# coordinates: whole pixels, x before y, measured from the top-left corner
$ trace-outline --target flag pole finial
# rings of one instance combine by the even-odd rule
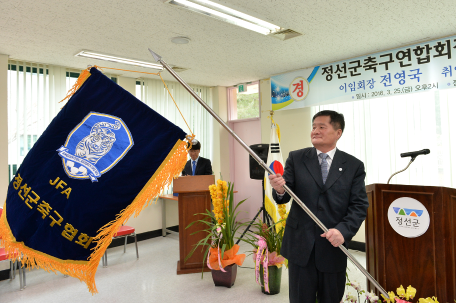
[[[156,61],[157,62],[159,62],[161,58],[161,56],[160,56],[154,52],[149,48],[150,49],[148,49]]]

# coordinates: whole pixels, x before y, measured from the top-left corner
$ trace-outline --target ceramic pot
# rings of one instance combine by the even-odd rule
[[[262,286],[261,289],[263,293],[268,295],[272,295],[280,293],[281,280],[282,272],[282,268],[283,266],[279,268],[276,266],[268,266],[268,272],[269,280],[268,278],[269,283],[268,284],[270,292],[269,293],[265,291],[264,287]],[[263,273],[263,268],[264,267],[260,266],[260,277],[261,285],[265,285],[264,284]]]
[[[212,276],[215,286],[222,286],[230,288],[233,286],[236,278],[237,272],[237,267],[236,263],[231,265],[227,266],[223,269],[227,272],[223,272],[220,270],[211,270],[212,274]]]

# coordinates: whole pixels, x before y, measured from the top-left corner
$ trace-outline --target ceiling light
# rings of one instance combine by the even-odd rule
[[[109,55],[97,53],[89,51],[82,51],[75,55],[77,57],[85,57],[89,58],[102,60],[119,63],[138,66],[143,67],[160,70],[164,70],[163,69],[162,65],[148,62],[125,58]]]
[[[187,37],[175,37],[171,39],[171,43],[172,42],[176,44],[185,44],[189,43],[190,39]]]
[[[257,32],[266,35],[282,29],[278,26],[270,23],[246,14],[207,0],[165,0],[165,3],[171,4],[183,8],[215,18],[222,21],[246,28]]]

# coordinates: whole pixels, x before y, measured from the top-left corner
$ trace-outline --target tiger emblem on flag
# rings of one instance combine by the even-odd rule
[[[69,177],[77,179],[89,179],[93,182],[97,182],[100,176],[114,167],[125,155],[130,150],[133,145],[133,139],[130,132],[124,122],[119,118],[114,116],[92,112],[83,119],[83,120],[68,136],[64,145],[57,150],[62,158],[64,170]]]

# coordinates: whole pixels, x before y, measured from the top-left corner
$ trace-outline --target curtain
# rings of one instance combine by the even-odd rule
[[[199,155],[212,160],[212,116],[186,91],[182,85],[176,82],[166,81],[166,84],[189,126],[195,135],[197,140],[201,142],[201,152]],[[136,86],[136,94],[137,98],[144,102],[157,112],[176,125],[180,127],[190,135],[190,131],[161,80],[149,79],[141,79]],[[191,85],[191,87],[201,98],[207,104],[212,108],[212,101],[210,87],[195,86]]]
[[[65,97],[68,90],[72,87],[80,73],[80,70],[74,70],[65,67],[19,61],[9,60],[8,65],[8,153],[9,175],[10,180],[12,179],[20,165],[30,149],[60,110],[65,103],[58,103]],[[112,75],[107,74],[111,79],[115,81]]]
[[[10,60],[8,70],[8,151],[9,175],[11,180],[27,153],[65,103],[59,103],[73,85],[79,75],[80,71],[64,67]],[[178,82],[167,82],[168,87],[193,132],[202,145],[201,156],[212,159],[212,117]],[[161,81],[154,79],[140,79],[137,83],[136,97],[146,103],[153,109],[172,122],[182,128],[185,132],[191,133]],[[201,86],[190,86],[208,105],[212,107],[212,101],[210,88]],[[104,73],[115,82],[118,82],[114,75]]]
[[[182,85],[176,82],[166,81],[166,84],[182,114],[185,119],[183,119],[163,83],[160,79],[141,79],[137,82],[136,89],[136,97],[173,123],[183,129],[186,133],[191,134],[187,126],[186,121],[195,135],[195,137],[201,144],[201,149],[200,156],[211,159],[213,155],[212,140],[213,129],[212,128],[212,117],[190,94]],[[209,107],[212,107],[212,100],[211,91],[209,87],[198,86],[190,85],[191,87]],[[165,195],[173,192],[171,188],[164,192]]]
[[[364,162],[366,171],[366,184],[379,183],[386,183],[393,173],[406,167],[411,157],[401,158],[400,153],[425,149],[430,149],[430,154],[418,156],[411,166],[405,171],[393,177],[389,183],[394,184],[441,186],[456,188],[456,121],[454,117],[456,113],[456,89],[440,90],[381,98],[312,107],[311,111],[312,115],[322,110],[334,110],[344,115],[346,124],[344,132],[337,145],[339,149],[353,155]]]
[[[28,152],[54,116],[55,116],[59,108],[56,100],[65,96],[65,87],[62,88],[62,82],[65,83],[65,71],[58,67],[49,67],[48,65],[14,61],[10,60],[8,68],[8,149],[9,175],[11,179],[14,174]]]

